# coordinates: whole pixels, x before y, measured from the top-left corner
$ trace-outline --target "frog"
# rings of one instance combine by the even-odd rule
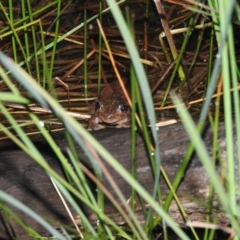
[[[128,104],[125,96],[120,86],[119,82],[115,82],[109,84],[103,88],[93,105],[89,108],[91,116],[88,122],[88,130],[96,130],[108,127],[120,128],[129,127],[130,125],[130,108]]]

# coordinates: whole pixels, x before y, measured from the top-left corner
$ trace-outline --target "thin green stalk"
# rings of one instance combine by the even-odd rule
[[[232,69],[231,68],[231,73],[233,84],[234,91],[233,92],[233,97],[235,121],[235,127],[236,139],[233,140],[236,141],[238,144],[240,141],[240,129],[239,125],[240,121],[240,113],[239,108],[240,104],[239,99],[239,92],[237,89],[238,85],[239,85],[238,81],[239,77],[237,75],[237,69],[236,60],[234,63],[234,56],[232,53],[230,60],[231,61],[230,66]],[[239,148],[235,149],[234,150],[236,155],[237,153],[237,158],[235,161],[235,166],[238,166],[238,171],[236,171],[236,178],[238,178],[238,181],[236,191],[236,195],[239,195],[240,191],[240,148],[238,147]],[[233,44],[230,48],[230,53],[233,49]]]
[[[131,115],[131,156],[131,175],[136,179],[137,179],[136,166],[136,127],[137,129],[136,122],[136,117],[135,119],[136,111],[136,90],[138,89],[137,82],[137,81],[134,70],[133,69],[131,65],[130,69],[131,89],[131,98],[132,102]],[[136,192],[134,188],[132,188],[131,195],[131,206],[134,211],[136,207]]]
[[[219,127],[218,129],[219,121],[219,108],[220,104],[219,104],[216,106],[214,123],[213,122],[210,116],[211,126],[211,127],[213,130],[213,140],[212,149],[214,149],[213,153],[212,154],[212,160],[213,166],[215,166],[217,157],[217,153],[216,149],[219,149],[218,142],[218,135]],[[206,217],[206,221],[207,223],[211,221],[211,215],[213,208],[213,202],[214,190],[214,186],[211,181],[209,184],[208,203],[206,211],[207,213]],[[206,228],[204,232],[204,240],[210,240],[208,235],[213,235],[214,230],[210,230]],[[220,101],[220,97],[219,97],[215,100],[219,102]],[[209,233],[210,231],[210,234]]]
[[[233,89],[233,105],[235,120],[235,127],[236,139],[233,139],[233,141],[240,142],[240,129],[239,125],[240,121],[240,112],[239,108],[240,104],[239,97],[239,90],[238,92],[237,88],[239,85],[237,73],[238,73],[238,68],[237,64],[236,53],[234,45],[234,41],[232,25],[229,29],[228,39],[229,45],[228,44],[229,60],[229,65],[230,73],[229,78],[231,77]],[[238,149],[233,149],[233,152],[235,156],[237,153],[237,159],[234,160],[236,161],[232,163],[232,167],[236,168],[236,165],[238,165],[238,171],[235,172],[236,176],[235,177],[235,191],[237,190],[239,191],[234,194],[238,195],[240,191],[240,152],[240,148],[236,148]],[[236,179],[238,179],[239,181],[238,183],[236,183]]]
[[[54,64],[56,53],[57,45],[57,41],[59,33],[59,29],[60,21],[59,19],[61,15],[61,0],[57,0],[57,14],[55,22],[54,20],[55,26],[54,35],[53,44],[54,42],[52,49],[52,53],[50,62],[49,67],[49,71],[48,80],[52,79],[53,72],[54,68]],[[52,26],[53,25],[49,26],[52,27]],[[44,87],[44,82],[43,85]]]
[[[34,22],[26,23],[22,26],[17,27],[15,28],[15,32],[18,32],[27,28],[27,27],[31,27],[33,25],[38,24],[40,20],[39,19],[37,20],[32,21]],[[3,38],[5,37],[13,34],[13,31],[11,30],[7,32],[1,34],[0,37]]]
[[[191,158],[192,154],[194,150],[194,147],[192,143],[190,143],[186,151],[186,153],[181,163],[177,172],[174,180],[172,184],[172,188],[176,191],[178,188],[181,182],[183,177],[184,177],[186,170],[189,165],[189,162]],[[165,202],[163,206],[165,210],[165,211],[169,211],[168,210],[174,197],[172,192],[169,192],[169,193],[166,198]],[[203,127],[202,125],[198,125],[197,130],[198,128],[199,135]]]
[[[9,19],[7,18],[8,22],[9,21],[9,25],[12,26],[12,24],[14,21],[13,15],[14,17],[13,10],[12,1],[9,1]],[[13,56],[14,61],[17,62],[17,52],[16,41],[14,37],[15,36],[11,36],[12,41],[10,42],[12,42]],[[5,12],[5,8],[4,10],[2,6],[0,7],[2,8],[4,12],[6,17],[7,17],[7,15]]]
[[[192,70],[196,63],[197,59],[200,49],[201,45],[202,47],[202,42],[205,29],[205,23],[206,19],[204,17],[202,21],[201,20],[201,25],[203,25],[203,28],[201,29],[198,37],[196,50],[194,51],[194,55],[189,68],[188,71],[190,74],[192,71]]]
[[[26,18],[26,14],[25,1],[23,0],[21,0],[21,9],[22,17],[25,18]],[[23,31],[24,31],[24,36],[25,46],[28,46],[29,41],[27,28],[25,27]],[[29,47],[26,47],[26,56],[29,57],[30,55]],[[23,27],[27,22],[26,20],[23,24]],[[31,74],[30,72],[29,74]]]
[[[88,74],[87,67],[88,67],[87,62],[88,43],[87,28],[88,30],[87,21],[87,11],[85,8],[84,13],[84,24],[85,22],[84,27],[84,84],[85,86],[84,91],[84,95],[87,99],[88,93],[87,85],[88,81],[88,79],[87,72]]]
[[[72,178],[73,181],[75,186],[77,186],[77,187],[83,195],[83,197],[89,201],[90,200],[93,204],[93,205],[97,206],[97,204],[92,194],[85,176],[79,166],[79,162],[76,162],[76,158],[75,157],[70,150],[66,150],[73,166],[73,168],[76,172],[79,178],[80,179]],[[97,234],[94,228],[89,221],[89,220],[82,211],[82,209],[77,206],[78,204],[74,200],[65,187],[63,187],[59,182],[58,184],[59,188],[63,189],[61,191],[69,201],[71,205],[74,209],[78,209],[78,207],[81,213],[80,217],[85,231],[90,231],[87,229],[91,229],[90,232],[94,232],[94,235],[98,235]],[[71,173],[73,171],[66,171],[68,175],[72,176]],[[69,164],[68,161],[67,164]]]
[[[166,181],[167,185],[169,189],[173,195],[180,212],[181,212],[182,215],[185,221],[185,222],[189,220],[188,216],[181,203],[179,199],[176,194],[176,189],[173,188],[167,176],[165,171],[161,170],[163,171],[161,171],[165,181]],[[189,227],[192,232],[193,235],[196,240],[199,240],[199,238],[195,230],[191,225],[190,227]],[[156,220],[155,223],[156,225]]]
[[[151,164],[152,169],[155,181],[159,178],[160,167],[161,166],[157,164],[153,154],[152,147],[152,143],[150,138],[146,120],[144,113],[144,110],[140,93],[139,91],[136,91],[136,97],[138,105],[140,119],[142,124],[142,128],[141,130],[143,134],[145,143],[146,144],[149,160]],[[151,207],[148,212],[147,218],[145,224],[146,225],[149,231],[148,234],[151,234],[153,223],[152,225],[153,219],[153,210]],[[152,196],[153,199],[156,199],[156,194],[158,197],[160,203],[161,195],[160,189],[159,186],[159,181],[157,185],[155,183],[154,186]]]
[[[17,102],[18,104],[22,104],[26,105],[30,103],[30,100],[20,95],[17,95],[12,93],[6,92],[0,92],[0,101],[8,102],[12,102],[16,103]],[[0,69],[0,76],[1,74],[1,67]]]
[[[213,62],[214,46],[214,39],[215,41],[214,33],[214,29],[212,25],[211,30],[210,45],[209,52],[209,56],[208,67],[207,80],[207,84],[209,85],[211,77],[212,68]]]
[[[43,87],[43,88],[47,87],[45,85],[46,79],[48,82],[48,91],[51,92],[52,96],[56,99],[57,99],[57,96],[55,92],[55,88],[53,88],[52,74],[50,72],[49,67],[47,61],[46,52],[44,51],[43,50],[41,55],[42,63],[42,67],[41,84]],[[43,22],[39,21],[40,35],[41,39],[40,43],[41,49],[45,49],[45,38],[43,32],[43,28],[42,23]],[[51,82],[50,80],[51,78]],[[38,46],[39,48],[39,45]]]
[[[135,117],[137,113],[136,112],[136,104],[134,103],[138,103],[136,93],[139,89],[138,87],[136,75],[135,73],[132,65],[130,65],[130,70],[131,90],[131,98],[132,102],[131,115],[131,174],[136,180],[137,178],[136,165],[136,138],[137,140],[136,131],[137,128],[136,123],[136,119]],[[127,6],[125,10],[126,16],[126,21],[127,23],[133,39],[135,38],[134,30],[132,21],[131,21],[129,9]],[[134,188],[132,188],[131,191],[131,207],[135,213],[135,210],[137,201],[136,196],[136,192]],[[144,205],[143,207],[143,212],[144,210]]]
[[[231,78],[230,72],[229,53],[229,45],[235,44],[229,40],[233,40],[232,34],[232,29],[230,24],[228,25],[225,24],[225,19],[221,19],[220,15],[220,29],[226,29],[228,33],[228,46],[225,42],[222,53],[222,64],[223,86],[223,90],[224,118],[225,124],[226,144],[228,169],[227,174],[227,178],[229,186],[228,190],[230,205],[235,216],[237,213],[236,199],[235,184],[235,175],[234,152],[233,145],[234,147],[233,140],[233,130],[232,125],[233,127],[232,116],[233,116],[232,111],[232,104],[230,88],[231,88],[229,79]],[[224,15],[226,15],[222,13],[227,13],[228,9],[225,2],[219,2],[219,11]]]
[[[35,66],[36,72],[35,77],[38,83],[40,83],[40,70],[39,66],[40,66],[37,53],[37,42],[35,29],[35,25],[32,25],[31,28],[32,42],[33,46],[34,58],[35,62]],[[29,0],[27,0],[27,4],[29,19],[31,23],[34,19],[32,13],[31,1]],[[26,47],[28,50],[29,52],[30,45],[29,47],[29,42],[26,42]],[[26,56],[26,60],[28,57],[29,56]],[[28,65],[27,61],[26,64]],[[31,74],[31,72],[28,73]]]
[[[101,34],[99,34],[98,43],[98,91],[97,91],[99,96],[100,91],[100,87],[102,75],[102,38]],[[102,11],[103,6],[102,1],[99,1],[99,21],[101,25],[102,23],[102,13],[103,9]]]
[[[176,63],[170,78],[169,81],[167,88],[165,91],[163,99],[161,103],[161,107],[165,105],[165,100],[166,102],[167,97],[169,94],[170,89],[175,78],[176,74],[179,69],[183,55],[189,39],[190,37],[190,33],[191,33],[194,21],[194,19],[192,16],[189,22],[189,26],[187,31],[179,53],[177,57]],[[186,80],[182,79],[180,80],[184,80],[184,81]]]

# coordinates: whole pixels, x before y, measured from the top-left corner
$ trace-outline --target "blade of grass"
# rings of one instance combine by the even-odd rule
[[[220,69],[222,58],[222,54],[225,44],[225,42],[227,38],[227,34],[228,28],[224,28],[220,30],[218,27],[215,31],[217,40],[219,45],[219,49],[217,54],[216,55],[215,64],[213,69],[212,72],[210,83],[207,90],[206,95],[206,99],[202,107],[201,112],[199,119],[200,122],[204,123],[206,119],[208,112],[209,107],[211,102],[211,98],[216,88],[216,87],[221,67]],[[229,1],[228,2],[228,12],[225,14],[220,14],[221,17],[226,24],[227,27],[230,24],[235,4],[235,0],[231,0]],[[210,7],[214,9],[216,9],[216,5],[217,1],[213,0],[209,0],[208,2]],[[212,11],[212,16],[218,23],[217,15],[215,11]],[[221,33],[221,37],[219,36],[219,32]],[[218,26],[216,23],[214,26]]]
[[[49,66],[49,79],[53,78],[52,77],[54,65],[55,56],[56,56],[57,43],[59,31],[59,26],[60,22],[59,18],[61,15],[61,0],[58,0],[57,3],[57,14],[56,19],[54,23],[56,24],[55,26],[54,35],[55,33],[53,43],[52,54]]]
[[[174,103],[177,107],[179,111],[179,115],[183,122],[183,124],[190,139],[193,144],[196,151],[204,167],[214,186],[217,194],[218,194],[219,199],[225,210],[228,213],[231,220],[232,225],[235,229],[238,225],[237,220],[235,217],[235,211],[229,203],[229,198],[223,187],[219,178],[209,155],[200,136],[197,131],[195,125],[188,112],[185,106],[184,105],[176,95],[172,95],[172,99]],[[240,233],[240,229],[238,227],[237,231],[239,235]]]
[[[58,231],[56,231],[54,227],[53,227],[37,214],[25,205],[14,198],[1,190],[0,191],[0,199],[17,208],[25,213],[30,217],[36,221],[46,229],[47,229],[50,234],[60,240],[65,240],[65,237],[61,235]]]
[[[39,238],[41,237],[37,232],[32,229],[22,221],[22,219],[16,214],[7,206],[1,201],[0,206],[1,206],[1,210],[2,212],[3,210],[6,221],[9,226],[11,230],[11,232],[13,232],[12,236],[15,235],[14,231],[14,227],[13,227],[11,222],[13,218],[29,235],[30,236],[34,236],[35,238]],[[14,236],[15,238],[17,237],[15,236]]]

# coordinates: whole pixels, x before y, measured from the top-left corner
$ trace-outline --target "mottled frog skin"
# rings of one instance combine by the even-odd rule
[[[107,127],[114,127],[118,128],[125,127],[129,127],[130,123],[130,109],[126,99],[122,90],[118,82],[115,82],[104,87],[95,103],[90,108],[90,112],[93,116],[89,119],[88,126],[88,130],[95,130]]]

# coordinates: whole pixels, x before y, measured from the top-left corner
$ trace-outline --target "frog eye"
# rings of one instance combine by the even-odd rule
[[[101,104],[98,100],[95,104],[95,109],[96,111],[101,109]]]
[[[127,112],[129,108],[128,105],[124,104],[125,105],[121,105],[120,108],[121,112]]]

